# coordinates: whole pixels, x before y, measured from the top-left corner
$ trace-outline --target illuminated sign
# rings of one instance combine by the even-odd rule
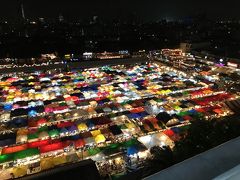
[[[87,52],[83,53],[83,56],[92,56],[94,54],[91,52]]]
[[[118,54],[124,54],[122,55],[129,54],[128,50],[123,50],[118,52],[120,53]]]
[[[71,57],[71,55],[70,54],[66,54],[65,57],[65,59],[70,59]]]
[[[237,68],[238,66],[238,64],[229,62],[228,61],[227,66]]]
[[[93,58],[93,53],[91,52],[87,52],[83,53],[83,58],[85,59],[89,59]]]

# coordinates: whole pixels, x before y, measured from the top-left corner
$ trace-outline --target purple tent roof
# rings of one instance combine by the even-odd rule
[[[68,129],[69,133],[70,132],[78,131],[78,128],[77,127],[73,125],[74,126],[72,126],[69,128]]]

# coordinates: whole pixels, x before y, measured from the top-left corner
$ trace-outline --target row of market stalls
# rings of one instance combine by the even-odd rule
[[[176,73],[159,67],[155,64],[145,64],[133,66],[117,66],[87,69],[80,71],[67,72],[62,74],[48,74],[36,72],[31,74],[6,76],[1,76],[0,89],[1,96],[0,103],[0,110],[1,126],[5,135],[0,135],[0,147],[1,151],[0,160],[3,169],[34,164],[36,170],[39,166],[43,170],[68,162],[65,158],[76,160],[91,158],[99,163],[100,170],[107,161],[111,164],[115,162],[116,167],[124,169],[124,161],[132,165],[136,164],[148,156],[148,149],[155,145],[165,145],[174,146],[174,142],[179,140],[186,131],[190,122],[211,115],[221,115],[225,113],[225,106],[218,102],[231,98],[231,95],[221,92],[215,92],[210,85],[193,79],[188,79],[182,75],[178,76]],[[26,157],[20,158],[19,153],[26,154]],[[5,132],[7,130],[13,131],[9,134]],[[33,156],[30,151],[36,152]]]

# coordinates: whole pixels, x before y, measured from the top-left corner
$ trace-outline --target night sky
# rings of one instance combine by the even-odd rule
[[[120,18],[118,17],[125,18],[135,15],[136,16],[143,20],[158,20],[164,18],[170,18],[168,19],[177,18],[185,18],[199,14],[206,14],[208,18],[240,18],[240,13],[239,8],[240,2],[237,0],[163,0],[95,0],[23,0],[24,2],[26,18],[30,18],[43,17],[54,18],[61,14],[65,17],[71,19],[81,19],[97,15],[104,18]],[[18,9],[17,0],[0,0],[0,19],[11,19],[17,17],[19,12]]]

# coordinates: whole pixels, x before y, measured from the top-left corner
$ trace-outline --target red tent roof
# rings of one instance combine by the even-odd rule
[[[75,141],[74,144],[76,148],[80,148],[84,147],[85,143],[86,142],[82,139],[79,139]]]
[[[214,109],[213,111],[218,114],[222,114],[222,110],[220,109]]]
[[[42,146],[48,145],[50,142],[50,140],[48,139],[46,140],[42,140],[34,142],[28,143],[28,148],[36,148]]]
[[[204,112],[206,111],[202,108],[199,108],[195,110],[198,112]]]
[[[144,111],[144,108],[142,107],[137,107],[139,108],[135,108],[129,112],[133,113],[139,113]]]
[[[182,119],[187,120],[191,120],[193,118],[191,116],[187,115],[182,117],[184,118]]]
[[[59,150],[64,148],[64,144],[62,142],[58,142],[56,143],[51,144],[43,146],[42,146],[39,148],[40,152],[41,153],[45,153],[53,151]]]
[[[70,96],[64,99],[67,101],[78,101],[80,99],[76,96]]]
[[[58,129],[59,128],[62,128],[72,126],[75,124],[72,122],[63,122],[59,124],[57,124]]]
[[[28,127],[37,127],[37,121],[33,120],[29,120],[28,123]]]
[[[42,118],[38,120],[37,123],[38,127],[40,125],[46,124],[44,123],[47,123],[47,120],[44,118]]]
[[[155,118],[149,118],[148,120],[153,123],[157,123],[159,121]]]
[[[22,144],[24,145],[20,145],[11,147],[7,147],[2,149],[2,154],[9,154],[21,151],[26,150],[28,148],[27,144]]]
[[[164,131],[163,132],[163,133],[170,137],[174,135],[175,134],[173,130],[169,129],[168,129]]]

